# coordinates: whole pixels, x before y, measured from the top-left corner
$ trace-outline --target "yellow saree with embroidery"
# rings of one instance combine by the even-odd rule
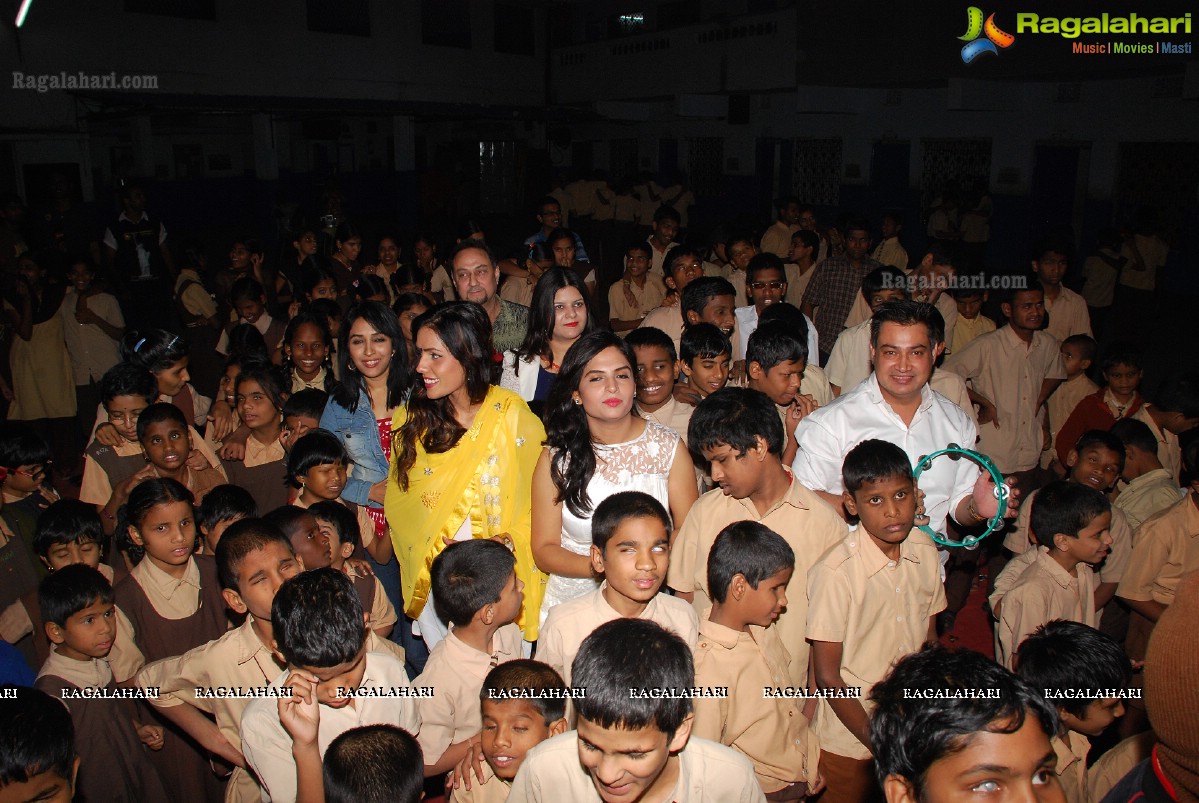
[[[418,618],[430,596],[432,562],[469,517],[473,539],[483,539],[506,533],[514,544],[517,575],[524,584],[524,604],[518,622],[527,640],[537,640],[539,610],[547,577],[534,564],[531,545],[531,488],[533,474],[545,436],[543,425],[516,393],[492,386],[469,429],[454,448],[439,454],[427,454],[418,439],[416,460],[408,475],[408,491],[402,491],[394,475],[394,454],[385,500],[385,511],[400,568],[406,615]],[[396,410],[392,425],[396,446],[408,412],[403,405]]]

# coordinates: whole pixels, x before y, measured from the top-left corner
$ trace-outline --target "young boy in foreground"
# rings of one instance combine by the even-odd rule
[[[1069,803],[1089,803],[1093,798],[1089,791],[1087,758],[1091,745],[1087,737],[1098,738],[1113,722],[1124,714],[1123,693],[1131,680],[1132,668],[1120,645],[1109,637],[1085,625],[1074,622],[1055,620],[1042,626],[1020,644],[1016,658],[1017,674],[1031,686],[1042,691],[1047,701],[1056,707],[1062,725],[1051,741],[1058,760],[1055,769]]]
[[[515,622],[523,602],[523,584],[516,575],[514,554],[498,542],[484,539],[459,542],[448,547],[434,559],[431,571],[435,608],[439,617],[450,625],[449,635],[435,646],[421,675],[414,680],[414,685],[434,688],[433,695],[418,701],[422,725],[418,738],[425,758],[425,776],[434,776],[452,769],[478,739],[481,726],[479,715],[479,689],[491,667],[522,657],[522,634]]]
[[[824,552],[843,540],[848,531],[845,521],[826,503],[794,479],[781,460],[784,444],[783,428],[774,403],[760,391],[728,387],[704,400],[695,410],[689,430],[689,448],[709,462],[712,478],[720,487],[700,496],[680,529],[672,548],[671,563],[667,581],[679,597],[692,602],[698,613],[712,605],[707,572],[708,555],[718,534],[728,525],[743,520],[758,521],[783,537],[796,553],[796,571],[788,587],[789,605],[778,621],[779,634],[790,654],[787,676],[789,686],[804,687],[808,682],[808,645],[805,637],[808,600],[807,572]]]
[[[60,701],[41,691],[27,687],[3,686],[0,690],[0,799],[7,801],[36,801],[40,803],[72,803],[80,761],[76,752],[74,728],[70,713]]]
[[[631,801],[693,803],[762,803],[765,799],[748,759],[730,748],[691,735],[693,716],[691,699],[684,695],[696,686],[691,651],[680,638],[650,621],[622,619],[600,626],[583,643],[571,669],[575,684],[586,693],[577,699],[578,729],[553,738],[530,750],[513,783],[509,803],[577,803]]]
[[[695,612],[683,601],[660,591],[665,582],[670,558],[670,518],[657,499],[641,492],[628,491],[614,494],[596,507],[592,520],[592,570],[605,578],[599,589],[576,599],[553,606],[542,628],[538,645],[538,658],[557,670],[569,684],[572,663],[584,639],[600,625],[619,617],[651,620],[679,635],[690,648],[696,643],[698,620]]]
[[[464,767],[451,798],[452,803],[502,803],[508,799],[511,785],[529,750],[548,739],[566,732],[568,726],[565,718],[567,689],[559,674],[546,664],[519,658],[500,665],[489,672],[479,695],[482,720],[480,751],[484,760],[473,775],[471,768]]]
[[[275,633],[271,614],[275,594],[284,582],[300,573],[304,568],[286,537],[273,526],[259,519],[241,519],[228,527],[216,547],[216,560],[224,601],[231,611],[246,618],[243,624],[216,639],[178,656],[148,664],[137,675],[138,687],[159,687],[159,697],[150,702],[162,715],[188,733],[198,744],[235,767],[226,787],[226,800],[238,803],[256,803],[263,794],[241,751],[240,726],[250,700],[195,691],[219,688],[265,689],[286,667],[274,650]]]
[[[290,689],[289,696],[263,697],[251,701],[241,721],[242,750],[247,764],[259,777],[265,794],[274,800],[318,801],[323,795],[321,757],[335,737],[358,725],[392,724],[414,733],[419,732],[419,712],[403,664],[391,655],[367,651],[367,617],[348,577],[330,568],[304,572],[281,585],[270,610],[275,642],[289,669],[271,682],[272,689]]]
[[[821,765],[831,798],[840,801],[866,801],[877,795],[869,764],[874,749],[868,732],[868,713],[860,695],[883,678],[896,660],[935,640],[935,616],[947,607],[936,546],[926,534],[914,528],[916,489],[907,455],[900,447],[885,441],[873,439],[857,444],[846,457],[842,469],[844,505],[851,516],[859,517],[859,526],[818,561],[808,574],[809,601],[807,636],[812,645],[813,674],[818,688],[831,696],[820,699],[817,732],[821,745]]]
[[[875,773],[888,803],[946,803],[983,797],[1001,800],[1065,803],[1061,787],[1054,770],[1056,756],[1050,742],[1060,724],[1054,708],[1033,687],[982,655],[969,650],[950,651],[936,644],[902,659],[871,692],[870,742],[875,746]]]
[[[717,537],[708,559],[708,586],[713,592],[713,607],[700,619],[700,639],[695,654],[696,686],[729,688],[729,698],[696,698],[693,734],[737,749],[753,762],[756,776],[769,801],[801,800],[823,788],[816,770],[820,750],[809,724],[815,705],[805,715],[793,696],[786,694],[788,654],[773,624],[788,603],[786,589],[794,571],[795,555],[783,538],[757,522],[744,521],[727,526]]]

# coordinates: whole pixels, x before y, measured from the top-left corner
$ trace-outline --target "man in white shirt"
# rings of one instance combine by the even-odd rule
[[[977,438],[976,426],[961,409],[927,386],[936,360],[944,347],[942,321],[932,305],[908,301],[895,301],[880,305],[873,318],[871,351],[874,373],[864,382],[807,416],[797,427],[796,438],[800,445],[793,464],[795,478],[842,511],[842,463],[845,454],[863,440],[876,437],[901,446],[915,465],[920,458],[953,443],[971,449]],[[991,479],[972,461],[939,459],[919,477],[928,522],[935,531],[944,533],[948,516],[964,526],[976,526],[994,515],[998,506]]]

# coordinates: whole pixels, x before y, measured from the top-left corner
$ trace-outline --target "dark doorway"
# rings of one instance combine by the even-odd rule
[[[1030,201],[1030,232],[1034,237],[1050,230],[1070,229],[1077,236],[1085,192],[1090,148],[1079,144],[1042,144],[1037,146]]]
[[[910,181],[910,143],[894,141],[875,141],[873,148],[870,178],[870,187],[876,198],[877,203],[885,207],[903,207],[909,193]]]

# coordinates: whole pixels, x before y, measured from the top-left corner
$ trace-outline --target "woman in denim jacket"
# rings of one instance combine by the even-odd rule
[[[335,434],[343,443],[353,465],[342,496],[345,501],[366,507],[381,538],[390,539],[383,512],[390,461],[391,424],[395,408],[403,402],[410,390],[412,374],[397,317],[384,303],[367,301],[353,306],[343,317],[340,334],[340,383],[334,387],[319,424]],[[422,643],[411,634],[411,621],[397,626],[392,637],[406,649],[409,673],[420,673],[428,653]],[[398,564],[394,556],[385,564],[378,564],[368,556],[396,611],[404,611]]]

